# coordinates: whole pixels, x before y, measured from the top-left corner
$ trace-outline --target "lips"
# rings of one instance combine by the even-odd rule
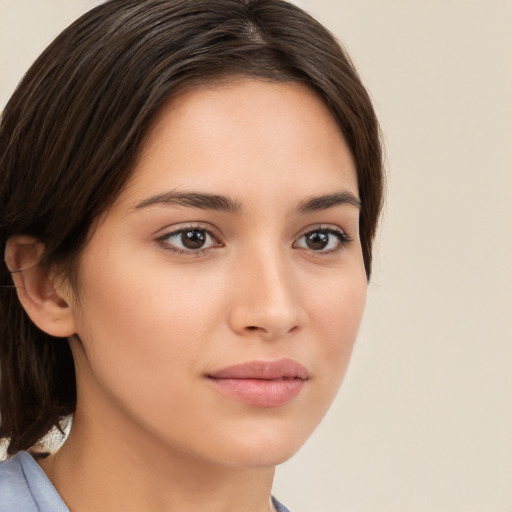
[[[308,372],[305,367],[290,359],[281,359],[276,361],[253,361],[232,366],[213,372],[207,376],[218,391],[224,394],[250,405],[262,407],[276,407],[285,404],[297,396],[302,390],[309,377]]]

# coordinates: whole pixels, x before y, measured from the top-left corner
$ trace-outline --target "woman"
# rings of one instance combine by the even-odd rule
[[[87,13],[63,32],[35,62],[5,108],[0,129],[0,236],[5,255],[2,269],[1,332],[1,436],[8,441],[8,460],[0,466],[0,511],[79,511],[96,510],[286,511],[270,494],[275,466],[293,455],[313,431],[329,407],[342,380],[361,319],[371,267],[371,248],[381,205],[382,175],[378,126],[369,98],[346,54],[327,31],[299,8],[278,0],[111,0]],[[27,454],[55,426],[61,428],[71,414],[74,422],[64,446],[46,458]]]

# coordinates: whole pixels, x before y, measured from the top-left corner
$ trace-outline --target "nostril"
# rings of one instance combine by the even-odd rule
[[[254,331],[258,329],[258,327],[254,326],[247,326],[247,330],[252,331]]]

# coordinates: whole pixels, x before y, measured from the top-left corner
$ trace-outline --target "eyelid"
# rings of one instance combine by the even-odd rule
[[[337,248],[325,251],[320,250],[316,251],[312,249],[301,247],[296,248],[307,250],[318,255],[334,253],[346,247],[353,242],[353,238],[343,229],[339,226],[332,224],[321,224],[319,225],[315,225],[309,226],[300,231],[297,237],[296,236],[292,245],[293,246],[303,237],[311,233],[318,231],[324,231],[332,234],[338,238],[339,244]]]
[[[156,235],[155,242],[164,247],[164,249],[183,254],[195,255],[204,253],[215,247],[221,247],[224,245],[222,239],[223,238],[218,229],[215,228],[209,224],[206,225],[200,222],[189,222],[191,223],[186,223],[170,226],[160,235]],[[178,247],[174,247],[170,243],[166,242],[166,239],[184,232],[188,230],[191,231],[196,230],[205,232],[216,242],[214,246],[204,248],[192,249],[182,249]]]
[[[307,226],[299,231],[295,239],[297,239],[309,233],[316,231],[330,231],[344,236],[348,239],[352,240],[352,237],[348,234],[346,230],[340,227],[339,225],[333,224],[319,223],[321,224],[314,224]]]
[[[208,222],[204,221],[184,221],[186,222],[181,222],[164,227],[154,231],[153,236],[160,238],[171,235],[178,232],[189,229],[190,230],[194,230],[194,229],[206,231],[210,233],[217,238],[223,238],[223,236],[219,229],[214,226]]]

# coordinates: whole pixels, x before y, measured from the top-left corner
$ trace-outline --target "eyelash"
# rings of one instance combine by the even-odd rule
[[[320,233],[335,237],[338,241],[336,247],[328,250],[314,250],[307,247],[297,247],[302,249],[311,251],[316,256],[326,255],[338,252],[347,247],[353,240],[345,231],[337,227],[330,226],[326,227],[320,226],[313,229],[309,229],[301,235],[293,245],[295,247],[298,241],[305,237],[316,233]]]
[[[164,234],[156,239],[156,242],[165,249],[177,254],[183,254],[195,256],[199,256],[204,254],[212,248],[217,247],[221,247],[223,243],[217,242],[220,236],[213,232],[211,229],[196,225],[190,225]],[[185,248],[181,249],[172,245],[168,242],[169,238],[181,235],[187,232],[194,232],[194,231],[206,233],[207,237],[210,237],[212,240],[217,241],[213,246],[205,248],[191,249]]]
[[[205,254],[211,249],[217,247],[222,247],[222,243],[218,241],[220,237],[210,229],[196,225],[190,225],[164,234],[156,239],[156,243],[160,245],[165,249],[177,254],[184,254],[194,256],[199,256]],[[300,235],[292,245],[293,247],[310,251],[316,256],[334,253],[339,251],[348,246],[354,240],[339,228],[330,226],[326,227],[320,226],[309,230]],[[184,248],[178,248],[167,241],[172,237],[182,236],[185,232],[204,232],[207,237],[211,238],[215,243],[209,247],[196,249]],[[336,247],[327,251],[311,249],[307,247],[297,247],[297,242],[308,235],[316,234],[314,233],[321,233],[325,235],[332,235],[338,239],[338,243]]]

